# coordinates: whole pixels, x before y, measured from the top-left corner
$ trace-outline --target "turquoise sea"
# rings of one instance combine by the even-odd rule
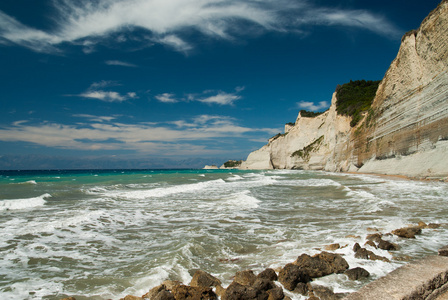
[[[208,170],[90,170],[86,171],[0,171],[0,299],[59,299],[71,295],[79,299],[118,299],[129,294],[140,296],[166,279],[179,280],[187,284],[191,279],[191,270],[202,269],[219,278],[225,286],[230,283],[235,272],[251,268],[256,273],[268,267],[277,268],[293,261],[303,253],[318,254],[325,245],[338,243],[343,247],[334,252],[344,255],[351,268],[361,266],[372,274],[368,281],[349,281],[345,275],[332,275],[316,280],[316,283],[331,287],[337,292],[354,291],[369,281],[382,276],[410,260],[437,253],[438,248],[448,244],[448,227],[443,226],[438,229],[426,229],[415,239],[401,239],[390,235],[384,238],[401,245],[401,249],[393,253],[371,248],[377,254],[389,258],[391,262],[371,261],[354,258],[352,248],[355,242],[364,245],[366,235],[376,230],[385,233],[395,229],[422,221],[429,223],[448,223],[448,183],[412,181],[372,176],[320,172],[275,170],[268,171]],[[301,299],[301,295],[287,294],[294,299]]]

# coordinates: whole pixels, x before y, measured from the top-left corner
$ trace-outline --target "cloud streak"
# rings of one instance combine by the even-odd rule
[[[88,0],[71,1],[67,0],[53,0],[55,15],[50,18],[55,20],[53,30],[43,30],[30,27],[11,16],[0,11],[0,42],[17,44],[38,51],[46,52],[57,51],[58,44],[69,43],[84,46],[87,52],[93,51],[94,47],[115,33],[120,33],[122,37],[134,35],[137,28],[147,32],[142,43],[152,42],[162,44],[181,52],[187,52],[196,47],[189,40],[189,32],[198,32],[205,36],[217,39],[233,40],[248,34],[261,33],[270,31],[303,33],[309,25],[322,26],[341,26],[368,30],[387,37],[397,37],[400,33],[396,26],[383,17],[365,10],[346,10],[327,7],[319,7],[306,0],[241,0],[237,1],[221,0],[117,0],[113,1],[105,0],[92,1]]]
[[[210,153],[210,148],[200,144],[209,141],[213,141],[214,149],[216,150],[217,141],[226,138],[242,138],[247,139],[247,135],[250,136],[256,133],[263,133],[273,134],[279,129],[261,128],[250,128],[238,125],[235,119],[223,116],[207,115],[201,115],[189,120],[181,120],[163,123],[145,123],[127,124],[116,121],[118,116],[110,117],[81,114],[74,116],[88,120],[91,122],[81,122],[73,125],[45,122],[37,124],[32,124],[24,120],[15,122],[9,126],[0,128],[0,141],[9,142],[26,142],[53,148],[77,150],[99,150],[130,151],[140,153],[156,153],[160,155],[178,155],[185,152],[179,151],[187,144],[196,151],[200,150],[204,153]]]
[[[115,66],[119,66],[135,68],[137,67],[137,65],[130,63],[117,60],[109,60],[104,62],[106,63],[104,64]]]
[[[297,103],[297,106],[299,109],[303,109],[315,112],[320,111],[324,110],[322,109],[326,109],[331,105],[326,101],[322,101],[317,104],[316,104],[313,102],[301,101]]]
[[[194,101],[203,103],[211,105],[215,104],[218,105],[228,105],[233,106],[235,101],[239,100],[243,97],[237,94],[244,90],[244,87],[237,87],[234,93],[229,93],[222,91],[206,90],[199,94],[188,94],[184,97],[177,98],[175,94],[171,93],[166,93],[160,94],[155,96],[155,99],[161,102],[166,103],[191,102]]]
[[[121,94],[115,91],[105,91],[104,88],[109,88],[115,86],[121,85],[113,81],[99,81],[101,82],[96,82],[91,85],[86,92],[76,95],[80,97],[98,100],[106,102],[123,102],[132,99],[139,98],[135,92],[128,92],[125,94]]]

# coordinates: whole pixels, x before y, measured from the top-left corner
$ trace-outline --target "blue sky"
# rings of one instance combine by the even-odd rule
[[[403,0],[386,1],[344,0],[340,1],[270,0],[67,0],[1,0],[0,5],[0,155],[45,155],[50,161],[52,157],[82,158],[148,159],[171,158],[245,159],[249,153],[265,144],[268,138],[283,130],[284,124],[295,120],[300,109],[327,110],[335,86],[355,79],[380,80],[398,52],[402,34],[417,27],[439,1]]]

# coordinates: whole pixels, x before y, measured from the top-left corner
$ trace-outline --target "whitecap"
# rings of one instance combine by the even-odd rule
[[[141,200],[149,198],[158,198],[175,194],[181,193],[185,193],[194,192],[202,190],[209,188],[215,187],[226,183],[223,179],[217,179],[217,180],[188,184],[178,185],[161,188],[157,188],[145,190],[131,191],[116,191],[107,193],[107,196],[114,197],[129,199],[136,199]]]
[[[29,181],[17,183],[20,184],[28,184],[35,185],[38,183],[34,180],[29,180]]]
[[[51,195],[47,193],[38,197],[28,198],[23,199],[1,200],[0,203],[0,211],[5,210],[12,210],[25,209],[42,206],[46,203],[45,198],[47,198],[51,197]]]
[[[250,192],[251,191],[247,190],[242,192],[236,193],[230,196],[224,203],[224,205],[229,206],[233,208],[244,209],[254,209],[259,207],[260,200],[250,195]]]
[[[234,175],[226,179],[229,181],[236,181],[241,180],[244,178],[238,175]]]

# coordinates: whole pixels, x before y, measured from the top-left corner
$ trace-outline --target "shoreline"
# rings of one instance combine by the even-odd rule
[[[418,177],[406,175],[392,174],[369,173],[363,172],[339,172],[342,174],[363,175],[375,176],[379,177],[384,178],[399,180],[407,180],[418,181],[429,182],[427,181],[436,182],[443,182],[448,183],[448,177],[441,176],[435,177]]]
[[[356,300],[381,299],[422,299],[445,300],[444,296],[448,290],[448,245],[438,249],[438,255],[427,255],[422,258],[407,258],[407,263],[391,271],[384,276],[372,280],[353,292],[335,293],[332,288],[318,284],[313,284],[313,279],[320,279],[333,274],[344,274],[351,280],[366,280],[370,276],[369,272],[361,267],[350,267],[344,258],[345,254],[339,254],[334,251],[352,246],[348,245],[331,244],[322,246],[318,248],[321,253],[311,256],[303,252],[295,261],[275,269],[267,268],[256,275],[251,269],[237,271],[231,283],[224,289],[220,279],[200,269],[195,269],[191,282],[187,284],[173,280],[166,280],[141,296],[128,295],[118,300],[258,300],[262,299],[271,300],[292,300],[288,295],[297,295],[308,300],[333,300],[337,299]],[[420,223],[396,229],[384,234],[376,229],[371,234],[367,233],[363,247],[356,241],[352,249],[356,258],[373,261],[377,260],[391,263],[399,257],[391,260],[373,253],[372,248],[386,250],[391,254],[402,247],[387,240],[392,236],[397,236],[404,241],[415,239],[416,235],[422,234],[422,229],[436,229],[448,226],[448,224]],[[68,296],[59,300],[76,300],[75,296]],[[362,240],[360,236],[353,240]],[[421,295],[431,295],[427,298]],[[423,269],[424,276],[420,275]]]

